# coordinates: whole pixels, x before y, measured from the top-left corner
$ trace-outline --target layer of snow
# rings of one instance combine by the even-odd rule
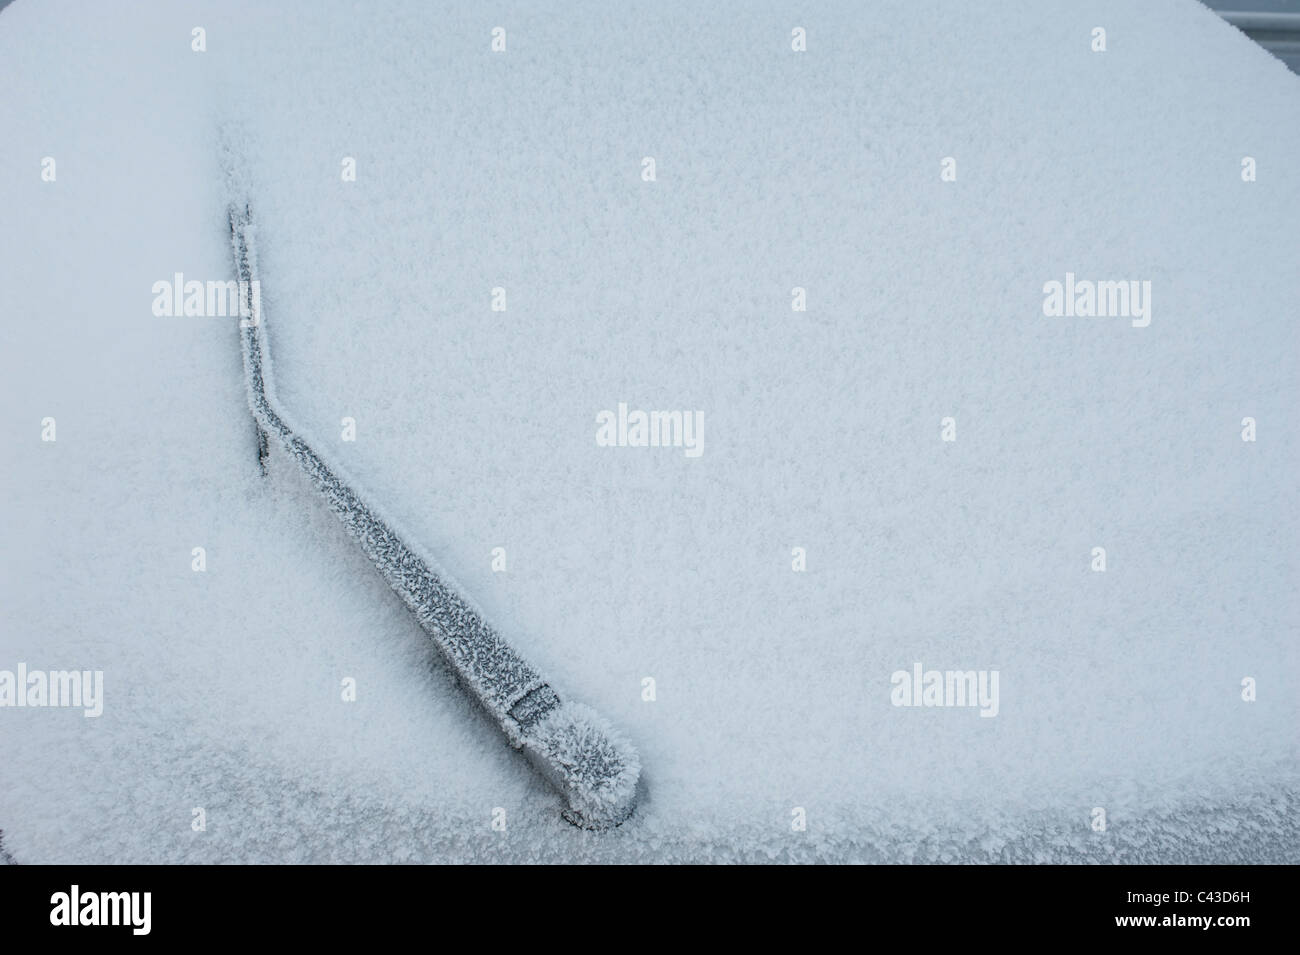
[[[1197,3],[1024,3],[995,18],[959,2],[858,5],[568,5],[562,15],[526,5],[58,4],[20,0],[0,12],[0,315],[1,668],[103,669],[106,710],[0,709],[0,830],[18,861],[928,859],[1298,860],[1300,657],[1296,288],[1300,79]],[[262,280],[282,402],[457,579],[509,641],[563,690],[625,729],[640,753],[647,793],[635,817],[613,834],[580,833],[559,819],[557,797],[454,686],[425,635],[282,454],[260,478],[233,320],[153,316],[154,281],[231,278],[219,143],[236,130],[259,219]],[[917,662],[936,669],[999,669],[1000,713],[892,707],[890,675]],[[704,454],[596,446],[595,413],[616,406],[704,411]],[[1043,317],[1042,286],[1065,276],[1152,281],[1152,321]],[[791,287],[808,289],[808,312],[791,312]],[[1107,573],[1089,571],[1092,547],[1107,548]],[[791,572],[793,546],[808,548],[808,572]],[[1107,808],[1108,832],[1089,830],[1092,807]],[[957,418],[958,441],[939,441],[942,417]],[[807,28],[808,52],[790,51],[792,27]],[[1240,441],[1244,416],[1258,419],[1259,441]],[[1241,181],[1241,157],[1257,159],[1258,182]],[[338,441],[343,416],[357,420],[357,441]],[[1258,680],[1258,701],[1241,702],[1242,677]],[[57,442],[39,440],[43,417],[57,418]],[[957,182],[939,180],[944,156],[957,158]],[[1096,25],[1107,28],[1108,52],[1089,50]],[[507,52],[490,52],[494,26],[507,29]],[[207,572],[190,571],[194,546],[207,548]],[[357,182],[340,181],[342,158],[357,159]],[[508,311],[489,309],[494,286],[507,289]],[[641,181],[642,157],[656,158],[657,182]],[[207,53],[190,50],[194,26],[206,28]],[[57,159],[57,181],[40,181],[44,156]]]

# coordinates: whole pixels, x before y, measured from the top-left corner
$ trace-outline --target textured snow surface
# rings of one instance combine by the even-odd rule
[[[258,279],[255,232],[248,204],[233,196],[229,213],[233,264],[241,289],[241,343],[250,410],[257,424],[259,466],[266,472],[271,437],[296,462],[375,567],[431,637],[455,675],[500,726],[513,746],[524,749],[567,800],[566,818],[586,828],[605,829],[624,821],[633,807],[640,765],[633,747],[589,707],[561,701],[556,691],[489,626],[440,567],[420,555],[411,538],[361,496],[354,483],[295,431],[276,402],[265,315],[253,290]]]
[[[103,669],[105,711],[0,708],[0,830],[18,862],[492,860],[1300,861],[1297,367],[1300,78],[1195,2],[1010,4],[995,18],[960,3],[567,6],[563,14],[523,5],[14,3],[0,12],[0,446],[0,667]],[[582,832],[560,819],[561,800],[455,684],[426,635],[283,452],[260,477],[233,319],[153,316],[154,281],[231,279],[221,138],[235,130],[257,219],[263,304],[271,318],[278,397],[304,435],[336,461],[539,672],[619,726],[639,752],[646,793],[632,819],[611,833]],[[618,406],[704,411],[704,453],[596,446],[595,415]],[[891,706],[891,673],[924,667],[1000,670],[1000,712]],[[1042,286],[1066,275],[1152,281],[1152,320],[1044,317]],[[1089,570],[1092,547],[1107,548],[1107,573]],[[790,51],[792,27],[807,28],[808,52]],[[791,312],[792,287],[808,289],[808,312]],[[939,441],[942,417],[957,419],[958,441]],[[1258,182],[1240,180],[1241,157],[1257,159]],[[1244,416],[1258,420],[1259,441],[1240,441]],[[39,440],[43,417],[57,418],[57,442]],[[1088,48],[1096,25],[1107,28],[1108,52]],[[807,548],[808,572],[791,572],[794,546]],[[1241,702],[1242,677],[1257,679],[1258,701]],[[939,180],[944,156],[956,157],[958,181]],[[507,52],[489,50],[494,26],[507,29]],[[357,441],[339,441],[342,417],[356,419]],[[207,29],[207,53],[190,50],[194,26]],[[1092,808],[1106,808],[1107,832],[1089,829]],[[357,181],[340,181],[342,158],[356,158]],[[44,156],[57,159],[57,181],[40,181]]]

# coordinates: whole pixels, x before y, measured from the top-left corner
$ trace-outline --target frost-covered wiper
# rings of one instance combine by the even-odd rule
[[[250,312],[240,323],[248,402],[258,428],[259,460],[265,472],[271,439],[277,439],[304,471],[393,590],[401,597],[472,695],[498,723],[512,746],[523,751],[566,800],[565,819],[584,828],[601,829],[618,825],[634,811],[640,768],[639,759],[631,744],[589,706],[565,700],[496,633],[432,559],[416,551],[391,519],[360,496],[351,482],[292,426],[275,397],[258,279],[254,227],[247,203],[229,208],[229,227],[242,300]]]

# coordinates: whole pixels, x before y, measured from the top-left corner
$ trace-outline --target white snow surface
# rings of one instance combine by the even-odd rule
[[[0,11],[0,520],[0,669],[103,669],[104,716],[63,709],[0,708],[0,831],[18,862],[488,861],[1300,861],[1300,667],[1297,559],[1300,78],[1196,2],[1111,3],[883,4],[470,4],[16,3]],[[613,833],[583,833],[559,819],[559,798],[457,688],[423,632],[282,452],[259,476],[234,319],[153,316],[154,281],[232,278],[220,142],[234,132],[258,223],[262,294],[283,405],[460,584],[501,633],[564,694],[593,707],[636,744],[646,792],[634,817]],[[704,451],[597,447],[594,416],[617,405],[704,411]],[[925,668],[1000,670],[1000,713],[891,706],[891,673]],[[1153,319],[1044,317],[1042,286],[1070,270],[1083,279],[1150,279]],[[1241,181],[1241,157],[1255,157],[1259,181]],[[791,312],[792,287],[807,288],[808,311]],[[1090,571],[1092,547],[1106,547],[1108,571]],[[957,419],[958,441],[940,441],[942,417]],[[1107,833],[1088,828],[1093,807],[1107,809]],[[1258,442],[1240,440],[1243,417],[1258,420]],[[790,50],[793,27],[807,29],[808,52]],[[44,417],[57,418],[57,442],[40,441]],[[957,182],[939,180],[945,156],[957,159]],[[356,442],[339,440],[343,416],[356,419]],[[807,548],[807,572],[791,571],[794,546]]]

